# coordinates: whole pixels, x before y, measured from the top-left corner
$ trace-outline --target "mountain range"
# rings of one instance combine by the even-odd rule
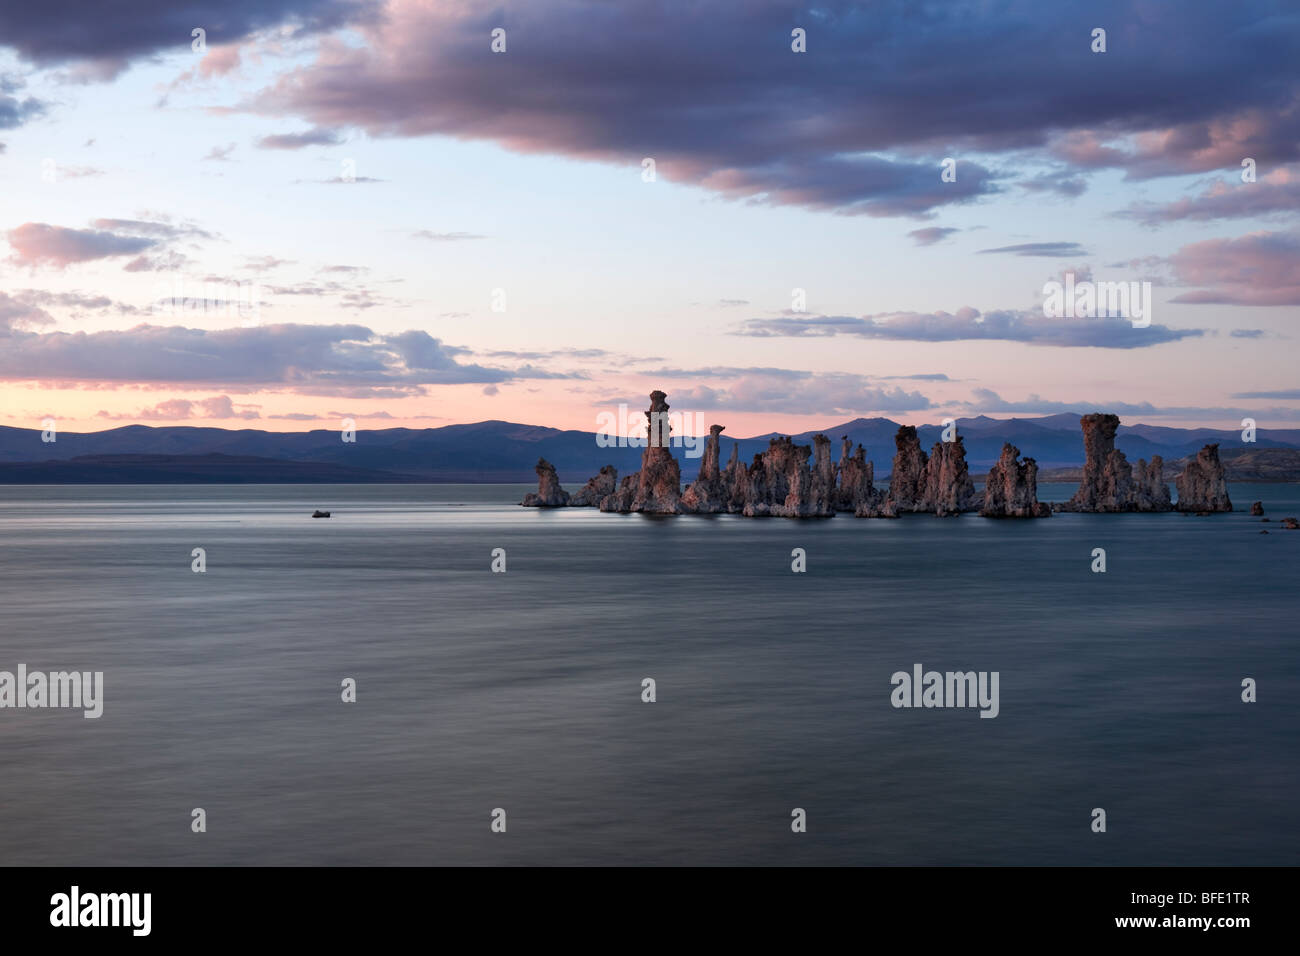
[[[641,448],[598,447],[595,433],[497,421],[421,429],[394,428],[356,431],[356,442],[344,442],[340,431],[276,432],[253,429],[134,425],[88,433],[58,432],[54,442],[43,442],[41,430],[0,427],[0,483],[211,482],[533,482],[539,456],[553,462],[562,481],[579,484],[610,463],[623,475],[640,468]],[[1242,443],[1240,430],[1187,429],[1139,424],[1119,428],[1116,444],[1133,461],[1159,454],[1171,465],[1211,442],[1219,442],[1232,479],[1235,459],[1245,480],[1294,480],[1300,477],[1300,429],[1260,429],[1253,444]],[[973,476],[982,474],[997,458],[1004,441],[1037,460],[1046,477],[1066,477],[1083,462],[1083,447],[1078,415],[1060,414],[1036,418],[995,419],[984,416],[956,420]],[[885,418],[860,418],[818,430],[833,439],[832,457],[838,460],[841,435],[863,445],[880,481],[890,473],[898,423]],[[722,435],[721,454],[724,464],[735,443],[744,462],[767,447],[771,434],[735,439]],[[701,462],[675,447],[684,480],[692,480]],[[918,426],[923,449],[940,440],[943,425]],[[815,430],[791,436],[799,443],[811,444]]]

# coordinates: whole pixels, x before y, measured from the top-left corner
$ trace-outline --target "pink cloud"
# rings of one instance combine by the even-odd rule
[[[27,222],[7,232],[7,240],[13,252],[11,259],[15,264],[33,266],[46,265],[62,269],[71,264],[124,255],[136,255],[156,245],[156,240],[142,237],[126,236],[103,230],[82,230],[56,226],[45,223]]]
[[[1239,169],[1242,160],[1249,157],[1262,161],[1266,158],[1294,159],[1297,155],[1295,144],[1290,141],[1295,127],[1300,120],[1300,103],[1294,102],[1278,113],[1252,107],[1206,120],[1196,120],[1175,126],[1148,130],[1125,136],[1103,129],[1076,130],[1060,135],[1050,149],[1056,156],[1082,168],[1121,168],[1126,170],[1126,178],[1138,180],[1173,175],[1200,173],[1226,169]]]
[[[207,54],[198,65],[198,72],[204,77],[224,76],[239,66],[241,60],[240,47],[233,45],[211,47]]]
[[[259,406],[248,404],[235,405],[229,396],[221,395],[199,400],[177,399],[167,400],[133,414],[120,415],[101,410],[96,417],[115,419],[175,421],[194,418],[211,420],[240,419],[248,420],[260,418]]]
[[[1172,302],[1192,304],[1230,304],[1263,306],[1300,305],[1300,233],[1260,231],[1233,239],[1213,239],[1184,246],[1169,260],[1182,285],[1209,287],[1177,296]]]

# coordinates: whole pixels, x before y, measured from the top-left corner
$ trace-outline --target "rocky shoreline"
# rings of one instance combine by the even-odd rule
[[[861,518],[895,518],[905,513],[927,513],[942,517],[974,512],[989,518],[1044,518],[1056,512],[1103,513],[1178,511],[1199,514],[1233,511],[1217,444],[1207,444],[1175,479],[1179,500],[1174,504],[1163,475],[1164,463],[1159,455],[1132,465],[1114,445],[1119,416],[1100,413],[1081,416],[1085,459],[1080,487],[1068,501],[1049,504],[1037,500],[1037,462],[1007,442],[979,492],[974,488],[961,435],[935,443],[927,456],[913,426],[901,426],[895,437],[896,451],[887,492],[874,486],[874,469],[862,446],[843,438],[838,463],[831,462],[831,439],[819,433],[811,445],[797,445],[788,437],[776,437],[748,466],[739,462],[736,445],[725,468],[720,467],[719,437],[725,426],[711,425],[697,479],[682,489],[679,463],[671,453],[666,393],[655,390],[646,413],[646,443],[640,470],[619,480],[615,467],[607,465],[573,496],[561,488],[555,468],[543,458],[537,462],[538,492],[528,494],[521,504],[527,507],[597,507],[604,512],[658,514],[717,514],[809,518],[848,513]]]

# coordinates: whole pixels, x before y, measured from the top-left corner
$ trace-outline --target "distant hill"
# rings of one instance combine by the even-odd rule
[[[1289,482],[1300,481],[1300,449],[1275,447],[1255,448],[1242,447],[1234,448],[1220,447],[1220,454],[1227,480],[1235,482]],[[1066,468],[1047,469],[1039,472],[1038,481],[1080,481],[1082,476],[1082,465]],[[1169,482],[1182,471],[1194,455],[1172,460],[1166,459],[1164,473]]]
[[[59,432],[55,442],[43,443],[40,430],[0,427],[0,483],[92,482],[313,481],[535,482],[534,466],[540,456],[552,461],[565,484],[580,483],[610,463],[623,475],[639,468],[641,448],[599,447],[594,433],[496,421],[424,429],[361,429],[354,443],[344,443],[338,430],[281,433],[255,429],[135,425],[89,433]],[[1071,414],[1029,418],[995,419],[984,416],[957,420],[972,474],[981,475],[995,462],[1005,441],[1013,444],[1045,470],[1081,467],[1083,451],[1078,415]],[[1133,461],[1160,453],[1176,475],[1174,462],[1194,453],[1208,441],[1221,441],[1223,458],[1275,449],[1300,450],[1300,430],[1260,430],[1254,446],[1242,446],[1238,430],[1182,429],[1138,424],[1119,428],[1116,445]],[[858,418],[819,430],[833,440],[832,457],[838,460],[841,435],[865,447],[882,481],[890,472],[898,423],[885,418]],[[771,435],[738,438],[722,434],[720,455],[725,462],[736,444],[745,463],[767,447]],[[1256,465],[1247,457],[1239,467],[1262,474],[1289,474],[1286,458],[1264,458]],[[684,481],[693,479],[701,462],[676,447]],[[933,424],[918,427],[924,449],[940,440],[943,425]],[[793,436],[799,443],[810,444],[815,430]]]
[[[1225,474],[1229,481],[1252,482],[1300,481],[1300,449],[1276,448],[1252,448],[1239,446],[1235,448],[1220,448],[1220,457],[1224,464]],[[1174,463],[1172,474],[1179,473],[1190,459],[1183,459]]]
[[[268,458],[210,454],[206,455],[107,455],[81,456],[64,461],[0,463],[0,484],[104,484],[211,483],[266,484],[285,483],[388,483],[421,479],[364,469],[312,462],[299,462]]]

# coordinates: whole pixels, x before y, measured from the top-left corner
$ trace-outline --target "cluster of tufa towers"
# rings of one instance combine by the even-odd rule
[[[985,517],[1026,518],[1048,517],[1055,511],[1099,513],[1185,511],[1200,513],[1232,510],[1217,444],[1206,445],[1175,480],[1179,498],[1175,506],[1163,476],[1163,460],[1158,455],[1133,467],[1114,445],[1119,417],[1095,412],[1081,417],[1086,461],[1079,489],[1069,501],[1051,505],[1037,500],[1037,463],[1007,442],[978,492],[969,474],[962,437],[936,442],[928,456],[922,449],[915,426],[901,425],[895,437],[896,452],[887,492],[875,487],[873,463],[845,436],[838,464],[831,461],[831,440],[821,433],[813,437],[813,446],[796,445],[789,436],[776,437],[748,466],[740,463],[736,444],[725,468],[720,465],[719,437],[724,426],[712,424],[697,478],[682,491],[679,462],[671,452],[666,393],[651,392],[641,469],[619,480],[615,467],[606,465],[573,496],[562,489],[554,466],[543,458],[537,463],[538,493],[527,495],[521,504],[530,507],[596,507],[605,512],[661,514],[738,514],[746,516],[829,517],[842,512],[861,517],[893,518],[905,513],[930,513],[945,517],[973,511]]]

